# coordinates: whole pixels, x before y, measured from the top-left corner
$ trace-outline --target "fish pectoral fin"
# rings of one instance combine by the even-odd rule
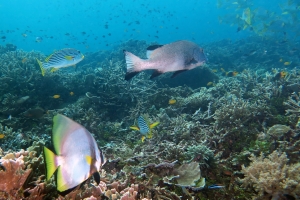
[[[155,70],[152,74],[150,78],[151,79],[152,79],[162,74],[163,74],[163,73],[157,70]]]
[[[147,136],[148,139],[151,139],[153,136],[152,132],[150,132]]]
[[[151,129],[157,126],[160,122],[155,122],[151,124],[150,124],[149,128]]]
[[[186,70],[181,70],[174,72],[172,76],[170,77],[173,78],[177,76],[177,75],[183,72],[188,71]]]
[[[44,157],[46,168],[46,179],[49,180],[56,170],[58,166],[57,165],[55,160],[56,158],[56,156],[51,150],[46,147],[43,148]]]
[[[50,72],[54,72],[58,70],[58,68],[53,68],[55,67],[51,68]]]
[[[100,176],[99,172],[95,172],[93,175],[95,182],[96,180],[97,185],[99,185],[100,181]]]
[[[139,127],[135,126],[131,126],[130,129],[139,131],[140,130]]]
[[[86,161],[89,165],[91,165],[93,160],[91,156],[86,155],[85,157]]]

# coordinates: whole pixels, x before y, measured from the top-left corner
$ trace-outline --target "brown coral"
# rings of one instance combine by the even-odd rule
[[[258,157],[252,155],[249,159],[253,162],[247,167],[243,166],[241,171],[245,174],[245,178],[241,180],[243,181],[243,186],[253,186],[258,193],[257,199],[267,198],[278,199],[285,199],[284,195],[292,195],[295,199],[299,199],[300,195],[300,163],[288,165],[288,159],[285,153],[281,154],[275,151],[266,158],[262,154]]]

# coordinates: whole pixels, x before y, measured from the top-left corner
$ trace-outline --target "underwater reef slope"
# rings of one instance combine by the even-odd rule
[[[172,79],[168,73],[149,81],[150,72],[142,72],[128,81],[124,80],[126,69],[125,60],[122,50],[127,49],[142,58],[146,57],[142,54],[149,45],[144,41],[129,41],[112,50],[86,53],[85,58],[75,68],[71,67],[42,75],[35,59],[44,60],[46,56],[36,51],[27,52],[14,48],[0,47],[0,157],[0,199],[253,199],[300,199],[300,172],[299,168],[300,132],[300,79],[299,58],[290,50],[297,47],[255,37],[234,42],[225,40],[204,45],[204,50],[209,56],[207,65],[183,73]],[[58,113],[66,116],[81,124],[92,134],[107,160],[100,172],[101,178],[99,186],[92,177],[66,195],[57,192],[54,178],[46,181],[44,159],[42,152],[43,146],[52,147],[51,137],[52,119]],[[137,123],[138,116],[143,116],[149,124],[159,122],[151,131],[151,136],[142,141],[140,132],[129,128]]]

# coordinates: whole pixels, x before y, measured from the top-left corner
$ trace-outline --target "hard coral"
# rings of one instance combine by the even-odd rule
[[[255,199],[265,199],[265,198],[274,200],[281,199],[285,199],[284,195],[289,195],[294,197],[296,199],[300,198],[300,163],[289,165],[287,163],[288,159],[285,153],[281,154],[275,151],[266,158],[262,154],[258,157],[252,155],[249,159],[253,162],[247,167],[243,166],[241,171],[245,174],[245,178],[241,180],[243,181],[243,186],[253,186],[258,193]]]

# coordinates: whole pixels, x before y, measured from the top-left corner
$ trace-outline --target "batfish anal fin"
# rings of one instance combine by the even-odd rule
[[[96,180],[97,185],[99,185],[100,181],[100,176],[99,172],[95,172],[93,175],[95,182]]]
[[[177,76],[177,75],[183,72],[188,71],[186,70],[181,70],[174,72],[172,76],[170,77],[173,78]]]
[[[164,73],[161,72],[156,70],[152,73],[152,74],[150,78],[151,79],[152,79]]]
[[[129,81],[127,80],[129,80],[139,73],[140,72],[128,72],[130,73],[127,72],[125,76],[125,80]]]

